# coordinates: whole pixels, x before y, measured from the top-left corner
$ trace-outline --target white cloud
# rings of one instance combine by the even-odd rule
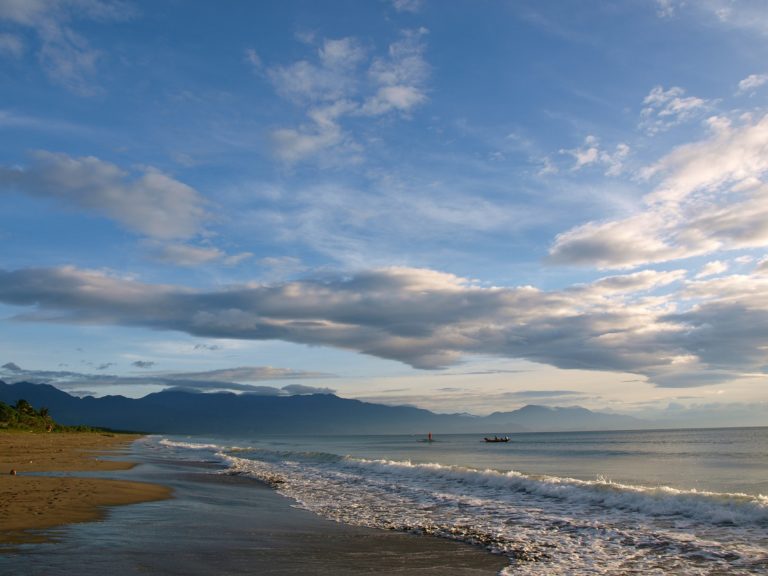
[[[738,30],[744,30],[756,32],[762,34],[768,34],[768,14],[765,9],[764,0],[698,0],[694,1],[682,0],[656,0],[658,8],[657,13],[661,18],[684,17],[691,15],[697,17],[703,17],[711,22],[715,22],[721,26]]]
[[[132,175],[115,165],[92,156],[76,158],[60,153],[38,151],[33,154],[31,165],[26,168],[0,166],[0,187],[36,196],[54,199],[66,205],[105,216],[140,234],[159,239],[188,238],[202,231],[203,223],[208,217],[205,199],[194,189],[151,167],[145,168]]]
[[[375,116],[385,114],[392,110],[396,110],[406,112],[426,101],[426,95],[418,88],[411,86],[384,86],[379,89],[376,95],[370,98],[364,105],[361,110],[362,114]]]
[[[38,56],[39,62],[51,80],[74,92],[87,95],[97,91],[92,80],[102,54],[99,50],[92,48],[87,39],[76,32],[72,25],[74,20],[108,21],[126,20],[136,14],[129,4],[116,0],[57,0],[53,2],[42,0],[7,0],[0,3],[0,21],[8,22],[15,26],[34,30],[39,41]]]
[[[561,149],[559,153],[569,155],[573,157],[575,162],[571,170],[576,171],[591,165],[599,165],[605,169],[605,174],[609,176],[618,176],[623,170],[623,164],[630,152],[629,146],[624,143],[619,143],[612,153],[601,149],[599,139],[592,135],[588,135],[585,139],[583,146],[573,149]]]
[[[227,266],[235,266],[254,255],[249,252],[227,255],[224,251],[212,246],[195,246],[178,243],[165,243],[154,241],[144,242],[151,257],[159,261],[180,266],[192,267],[215,262],[220,262]]]
[[[708,121],[713,133],[707,139],[679,147],[645,170],[643,176],[648,179],[662,173],[666,175],[654,194],[649,197],[649,203],[681,200],[697,192],[711,192],[729,185],[737,191],[739,187],[751,187],[757,184],[768,168],[768,114],[760,118],[743,117],[741,126],[734,126],[728,118],[712,117]]]
[[[571,290],[579,293],[582,297],[593,296],[605,297],[625,294],[635,294],[648,291],[667,286],[672,283],[682,280],[687,273],[683,270],[678,270],[662,272],[651,270],[645,270],[634,273],[601,278],[585,286],[578,286]]]
[[[328,165],[354,163],[359,160],[360,145],[347,133],[343,131],[337,119],[351,108],[351,104],[346,101],[338,101],[329,105],[310,109],[307,114],[313,122],[308,124],[304,124],[295,129],[291,128],[282,128],[273,131],[271,135],[277,156],[288,164],[292,164],[308,157],[318,157]]]
[[[427,99],[424,86],[429,74],[429,68],[423,56],[424,50],[423,39],[428,32],[424,27],[419,29],[403,32],[403,38],[389,46],[387,57],[375,59],[369,70],[369,78],[379,87],[375,95],[367,99],[361,110],[364,115],[381,115],[393,110],[407,112]]]
[[[318,52],[319,57],[323,67],[327,69],[350,70],[354,70],[357,66],[363,62],[366,57],[366,51],[356,39],[348,37],[339,39],[325,39]]]
[[[700,116],[712,108],[712,102],[693,96],[684,97],[685,91],[679,87],[672,87],[666,90],[661,86],[655,86],[643,101],[644,107],[641,112],[640,128],[651,134],[655,134],[671,127]]]
[[[768,82],[768,74],[752,74],[739,82],[737,94],[754,94],[756,90]]]
[[[711,118],[712,134],[706,139],[679,147],[642,172],[646,179],[660,179],[656,188],[645,197],[645,209],[624,219],[587,223],[558,235],[550,251],[550,258],[554,263],[614,267],[629,267],[711,253],[715,251],[768,246],[768,186],[762,180],[768,170],[768,115],[757,119],[743,117],[740,126],[721,118]]]
[[[425,29],[402,32],[402,38],[389,46],[387,56],[370,59],[369,52],[355,38],[324,39],[316,50],[314,61],[301,60],[285,66],[277,66],[266,69],[266,73],[278,94],[305,109],[310,122],[294,128],[281,128],[273,131],[272,137],[278,157],[290,164],[309,157],[319,157],[328,164],[360,161],[361,146],[343,126],[345,119],[355,116],[379,116],[391,113],[407,114],[427,100],[425,84],[430,71],[423,57]]]
[[[263,68],[263,63],[260,57],[256,51],[251,48],[249,48],[244,51],[244,56],[246,61],[252,66],[254,70],[259,71]]]
[[[393,6],[396,11],[401,12],[410,12],[414,13],[419,12],[422,8],[425,0],[391,0]]]
[[[671,18],[675,13],[675,0],[656,0],[657,8],[657,14],[662,18]]]
[[[325,39],[316,51],[317,63],[302,60],[286,66],[278,66],[267,69],[267,74],[278,93],[298,104],[325,102],[333,102],[356,95],[358,81],[355,72],[366,56],[365,49],[353,38],[342,38],[340,39]]]
[[[696,278],[698,279],[710,276],[719,275],[728,270],[728,264],[724,262],[718,260],[716,261],[712,261],[705,264],[700,271],[696,274]]]
[[[165,244],[155,245],[151,247],[152,256],[159,261],[175,264],[181,266],[196,266],[223,258],[225,254],[220,250],[213,247],[204,247],[192,246],[184,244],[172,243],[174,244]]]
[[[745,29],[768,35],[768,17],[763,0],[741,0],[737,2],[730,0],[703,0],[699,2],[692,2],[691,6],[696,9],[705,11],[714,16],[722,25],[738,29]]]

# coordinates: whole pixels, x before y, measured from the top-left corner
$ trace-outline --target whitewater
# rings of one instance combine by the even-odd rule
[[[438,536],[483,546],[510,559],[504,574],[539,575],[566,574],[654,574],[715,575],[768,574],[768,497],[764,495],[768,428],[712,431],[515,435],[509,445],[485,446],[477,435],[446,436],[435,443],[426,443],[415,437],[391,437],[267,438],[210,439],[153,438],[156,446],[175,458],[210,459],[222,464],[218,473],[244,475],[267,483],[301,507],[338,522]]]

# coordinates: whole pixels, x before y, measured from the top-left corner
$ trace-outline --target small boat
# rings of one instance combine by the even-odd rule
[[[509,442],[509,437],[496,437],[496,436],[492,438],[486,437],[484,439],[485,442],[493,443],[504,442]]]

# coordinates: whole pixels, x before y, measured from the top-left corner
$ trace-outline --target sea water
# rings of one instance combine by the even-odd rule
[[[587,574],[648,574],[713,575],[768,574],[768,428],[516,434],[506,443],[485,443],[482,435],[436,435],[431,443],[418,436],[361,436],[313,437],[269,436],[217,439],[155,437],[150,440],[170,458],[217,459],[223,466],[220,473],[245,475],[268,483],[299,506],[327,518],[351,524],[429,534],[482,545],[509,558],[508,574],[522,575]]]

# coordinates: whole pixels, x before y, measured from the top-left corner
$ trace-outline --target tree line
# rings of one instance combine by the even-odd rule
[[[14,430],[40,432],[66,432],[97,431],[102,429],[85,426],[66,426],[56,423],[50,414],[48,408],[44,407],[36,410],[26,399],[19,399],[13,406],[0,401],[0,430]]]

